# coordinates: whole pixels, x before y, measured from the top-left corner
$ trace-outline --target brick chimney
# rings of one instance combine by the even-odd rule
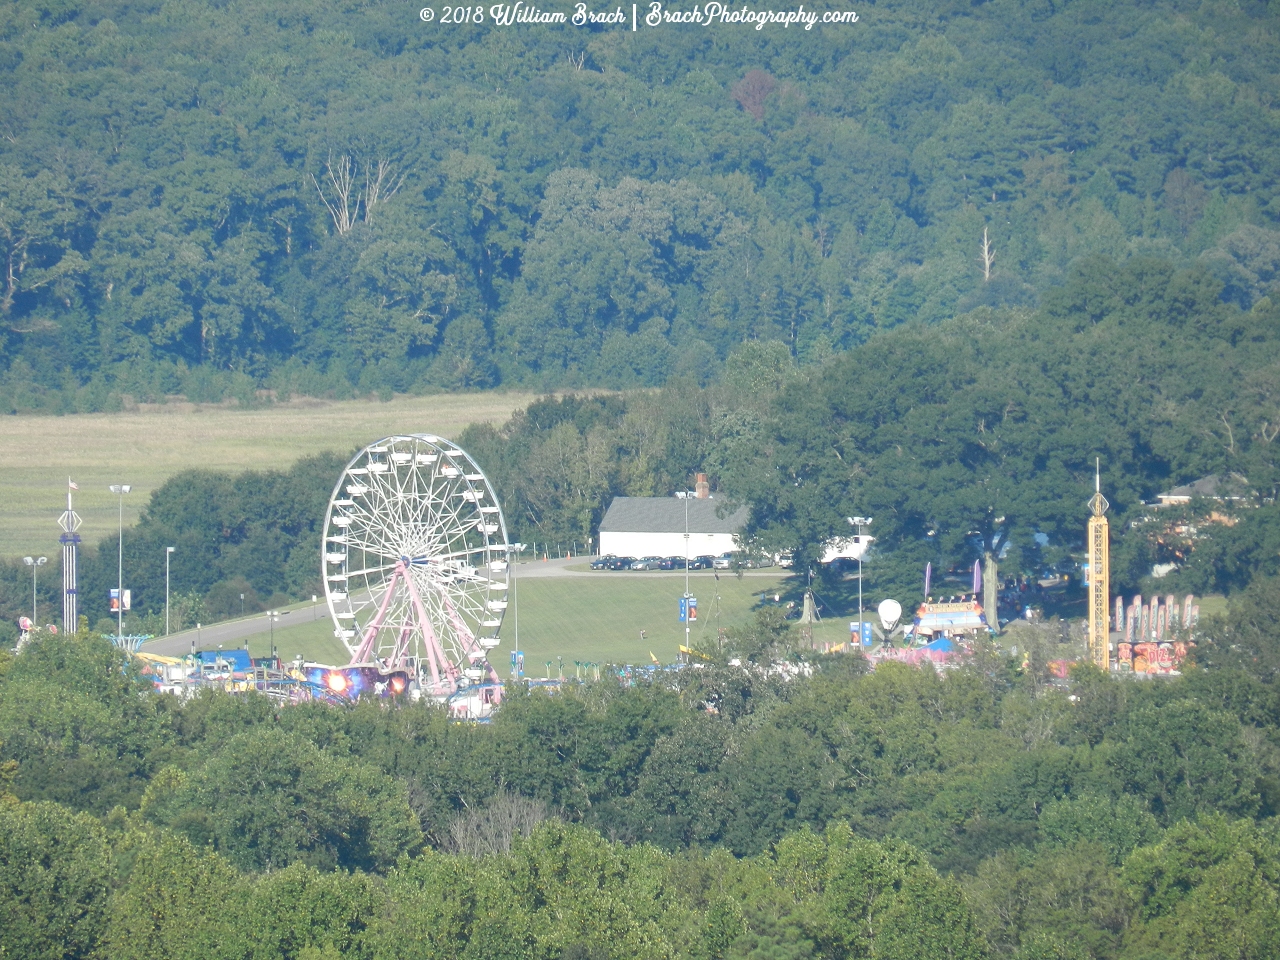
[[[709,485],[706,473],[696,473],[695,495],[697,499],[710,499],[710,494]]]

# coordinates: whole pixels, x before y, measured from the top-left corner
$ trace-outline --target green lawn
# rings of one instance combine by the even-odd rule
[[[524,650],[526,676],[544,676],[548,660],[555,672],[559,656],[570,673],[574,661],[648,663],[650,650],[663,662],[673,661],[684,638],[683,626],[677,621],[677,604],[684,587],[683,576],[638,572],[629,574],[517,580],[520,648]],[[695,649],[715,650],[718,628],[748,623],[764,597],[771,604],[774,593],[796,595],[799,588],[777,570],[737,578],[726,573],[717,581],[710,573],[699,571],[690,574],[691,591],[698,599],[698,622],[691,626],[690,638]],[[305,659],[328,663],[346,663],[345,648],[334,638],[332,624],[321,610],[316,618],[275,628],[274,641],[281,657],[287,660],[301,654]],[[850,637],[849,623],[856,611],[829,616],[813,628],[814,645],[845,643]],[[505,642],[493,653],[492,661],[504,677],[508,672],[516,634],[516,613],[509,608],[501,632]],[[1199,599],[1202,617],[1226,612],[1226,600],[1218,595]],[[264,632],[248,640],[253,657],[269,654],[273,636]],[[874,620],[874,601],[867,600],[867,619]],[[295,610],[294,616],[311,616],[306,610]]]
[[[678,600],[684,589],[684,577],[640,572],[620,576],[517,579],[514,609],[508,609],[501,633],[505,642],[492,654],[492,662],[505,677],[515,645],[517,619],[527,675],[544,676],[546,662],[561,657],[570,671],[574,661],[648,663],[650,651],[665,663],[674,660],[685,633],[677,618]],[[708,572],[701,571],[690,574],[691,591],[698,600],[698,622],[691,625],[690,638],[695,648],[714,650],[719,629],[749,622],[764,595],[783,590],[783,575],[722,576],[718,581]],[[323,662],[345,662],[345,650],[332,635],[332,625],[326,618],[275,629],[275,643],[281,658],[290,659],[297,655]],[[826,619],[813,630],[816,643],[838,643],[849,639],[848,617]],[[248,646],[255,657],[269,653],[272,638],[265,633],[251,639]]]

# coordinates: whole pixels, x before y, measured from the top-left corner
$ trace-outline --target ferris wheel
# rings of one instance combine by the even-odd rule
[[[370,665],[384,672],[403,671],[416,679],[423,694],[441,701],[471,686],[493,684],[490,702],[497,702],[499,677],[486,657],[499,644],[498,633],[507,605],[508,549],[504,519],[490,482],[472,458],[449,440],[426,434],[387,437],[362,449],[345,468],[330,498],[324,522],[323,563],[326,598],[337,636],[349,651],[352,665]]]

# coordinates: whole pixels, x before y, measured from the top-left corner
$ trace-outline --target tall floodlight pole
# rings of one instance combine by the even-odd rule
[[[62,545],[63,609],[63,629],[65,633],[74,633],[78,627],[77,592],[77,560],[78,544],[82,541],[77,532],[82,521],[72,508],[72,490],[78,489],[76,484],[68,477],[67,508],[59,519],[59,525],[62,530],[59,541]]]
[[[109,488],[112,493],[117,495],[119,500],[118,523],[118,574],[117,597],[118,630],[117,637],[123,643],[123,619],[124,597],[122,582],[123,557],[122,544],[123,496],[131,492],[131,486],[127,484],[112,484]]]
[[[856,527],[858,538],[858,574],[859,592],[858,619],[859,643],[862,644],[863,626],[863,557],[866,551],[866,544],[863,538],[862,527],[872,524],[872,518],[860,517],[847,518],[849,522]]]
[[[30,555],[23,558],[25,564],[31,567],[33,578],[33,601],[32,628],[37,630],[39,621],[38,616],[37,585],[37,572],[40,566],[44,565],[47,561],[47,557],[32,558]]]
[[[175,547],[171,546],[166,546],[166,590],[165,611],[166,615],[165,624],[166,624],[165,631],[166,637],[170,632],[170,560],[171,554],[175,551]]]
[[[514,647],[513,658],[520,650],[518,623],[518,601],[517,574],[516,565],[525,546],[522,542],[508,545],[508,565],[514,632]],[[511,559],[514,553],[515,561]]]
[[[1102,671],[1107,671],[1110,665],[1109,648],[1108,598],[1109,590],[1109,524],[1105,516],[1109,504],[1100,491],[1100,458],[1095,463],[1095,495],[1087,502],[1092,515],[1088,523],[1089,563],[1089,657]]]
[[[684,593],[685,599],[685,648],[690,649],[690,623],[688,605],[688,600],[690,595],[689,582],[689,552],[690,540],[688,514],[689,494],[687,490],[684,497],[685,515],[684,548],[685,560],[684,568],[685,578],[685,589]]]

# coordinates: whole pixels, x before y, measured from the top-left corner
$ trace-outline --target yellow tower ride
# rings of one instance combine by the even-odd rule
[[[1087,502],[1092,514],[1088,523],[1089,561],[1089,653],[1091,661],[1104,671],[1108,670],[1110,665],[1109,644],[1109,524],[1105,516],[1109,504],[1100,491],[1100,459],[1095,466],[1095,495]]]

